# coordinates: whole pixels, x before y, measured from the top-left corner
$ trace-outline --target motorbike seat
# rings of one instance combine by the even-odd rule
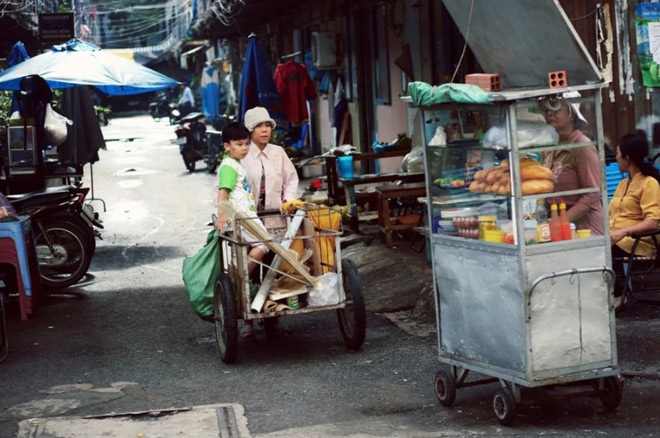
[[[73,196],[72,189],[76,188],[73,186],[62,186],[58,187],[52,187],[41,190],[20,194],[6,195],[7,198],[15,209],[20,212],[30,208],[42,205],[47,202],[50,203],[56,203],[65,201]]]
[[[183,117],[178,121],[181,123],[192,122],[197,121],[205,117],[206,116],[202,113],[196,112],[192,112]]]

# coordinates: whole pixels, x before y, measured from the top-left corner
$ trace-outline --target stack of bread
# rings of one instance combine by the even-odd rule
[[[503,160],[499,166],[495,166],[479,171],[474,174],[474,182],[469,185],[469,191],[476,193],[487,193],[503,195],[511,195],[511,185],[509,164],[509,160]],[[552,192],[554,189],[554,185],[552,181],[553,173],[551,169],[542,165],[536,160],[528,158],[523,158],[520,162],[520,170],[522,194],[527,195]]]

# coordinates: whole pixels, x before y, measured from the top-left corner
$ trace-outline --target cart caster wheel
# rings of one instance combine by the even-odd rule
[[[357,269],[353,261],[349,259],[342,259],[342,280],[346,298],[346,307],[337,310],[337,314],[341,331],[346,347],[352,350],[358,350],[363,344],[365,339],[366,323],[366,318],[364,298],[362,293],[361,282]]]
[[[610,410],[616,410],[619,406],[622,400],[622,384],[618,376],[612,376],[604,378],[604,387],[600,394],[600,398],[604,405]]]
[[[497,418],[499,423],[505,426],[509,426],[512,425],[516,417],[516,408],[515,399],[511,390],[508,388],[499,387],[501,388],[496,389],[493,395],[492,404],[493,410]]]
[[[456,384],[454,376],[450,373],[444,370],[440,370],[436,373],[435,380],[435,388],[436,396],[441,404],[446,407],[450,407],[454,404],[456,396]]]
[[[235,303],[229,276],[224,273],[220,273],[216,279],[214,291],[214,316],[216,339],[221,358],[224,363],[233,363],[236,359],[238,340],[238,323]]]

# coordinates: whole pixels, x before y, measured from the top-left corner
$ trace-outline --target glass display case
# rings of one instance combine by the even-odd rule
[[[448,104],[421,109],[423,113],[429,218],[432,235],[498,245],[530,246],[541,243],[550,250],[561,241],[562,246],[583,244],[578,237],[603,241],[605,223],[601,215],[607,199],[602,196],[604,178],[601,164],[604,160],[603,147],[599,132],[602,128],[596,121],[596,96],[563,98],[555,95],[544,95],[486,105]],[[595,221],[602,222],[597,227],[584,220],[573,223],[565,219],[563,234],[551,233],[552,204],[557,206],[557,218],[564,217],[562,203],[569,211],[576,203],[599,204],[601,212]],[[560,138],[550,119],[546,122],[545,114],[556,112],[563,104],[571,109],[575,123],[584,128],[567,140]],[[562,160],[554,160],[558,156],[566,161],[585,156],[591,159],[597,174],[587,178],[575,174],[568,180],[562,176]],[[515,139],[511,132],[517,132]]]

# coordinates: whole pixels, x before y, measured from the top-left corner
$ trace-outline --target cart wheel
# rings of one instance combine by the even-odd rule
[[[456,384],[454,376],[450,373],[444,370],[440,370],[436,373],[435,380],[435,389],[437,398],[442,405],[446,407],[450,407],[454,404],[456,396]]]
[[[604,387],[600,394],[600,398],[604,405],[610,410],[616,410],[619,406],[622,400],[622,385],[620,380],[618,376],[612,376],[604,378]]]
[[[224,363],[233,363],[236,357],[238,340],[238,326],[236,308],[229,276],[224,273],[220,273],[216,279],[214,291],[214,316],[216,339],[221,358]]]
[[[338,319],[340,328],[346,347],[353,350],[359,349],[363,344],[365,339],[366,321],[364,298],[362,294],[361,281],[356,267],[353,261],[349,259],[342,259],[342,280],[346,298],[346,307],[337,310]]]
[[[500,387],[493,392],[492,406],[499,423],[505,426],[509,426],[513,424],[516,416],[516,406],[514,397],[512,391],[508,388]]]

